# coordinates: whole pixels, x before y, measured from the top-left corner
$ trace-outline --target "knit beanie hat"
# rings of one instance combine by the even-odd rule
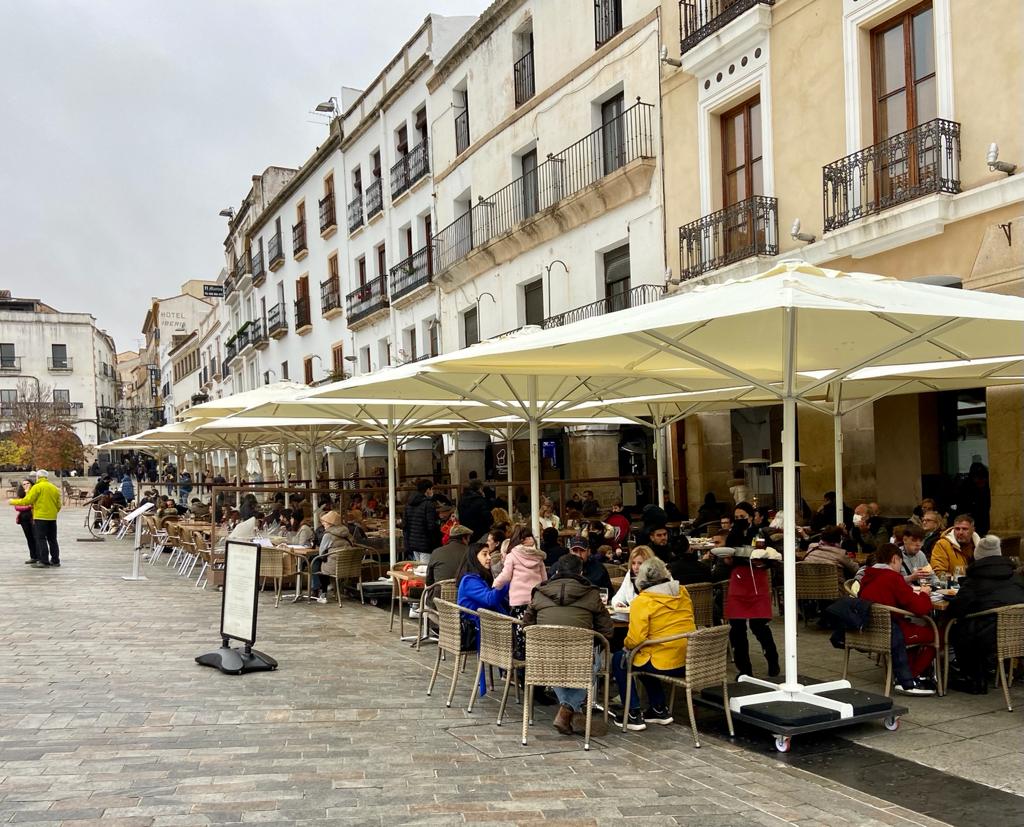
[[[995,535],[989,534],[982,538],[975,549],[974,556],[975,560],[991,557],[997,557],[1002,555],[1000,538]]]

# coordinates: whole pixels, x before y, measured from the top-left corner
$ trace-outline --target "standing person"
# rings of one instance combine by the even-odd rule
[[[135,491],[132,479],[129,473],[125,473],[121,479],[120,488],[126,504],[131,503],[135,498]]]
[[[37,562],[37,553],[34,533],[33,510],[31,505],[15,505],[16,521],[21,527],[25,536],[30,557],[25,564],[31,564]],[[16,499],[25,498],[27,492],[31,487],[31,480],[25,479],[16,487]]]
[[[403,535],[406,554],[411,554],[416,562],[429,562],[431,550],[440,545],[440,533],[436,506],[433,497],[433,484],[429,479],[421,478],[416,483],[416,491],[405,506],[403,522]]]
[[[458,504],[458,519],[460,524],[466,526],[472,531],[471,542],[478,542],[486,535],[492,523],[490,508],[482,492],[483,486],[479,479],[471,479]]]
[[[772,617],[770,576],[764,560],[745,559],[741,560],[729,555],[724,561],[732,566],[725,605],[725,614],[730,626],[730,642],[733,648],[734,662],[739,674],[753,675],[746,627],[749,621],[750,630],[761,645],[767,662],[767,673],[770,678],[781,674],[778,653],[769,624]]]
[[[191,474],[186,469],[181,472],[178,478],[178,482],[179,502],[183,505],[188,505],[188,497],[192,490],[193,486]]]
[[[36,471],[36,481],[24,497],[11,499],[8,503],[14,506],[29,505],[33,510],[33,524],[37,556],[37,560],[30,565],[37,568],[48,567],[60,567],[60,555],[57,537],[57,515],[61,508],[61,491],[49,481],[47,471],[41,469]]]

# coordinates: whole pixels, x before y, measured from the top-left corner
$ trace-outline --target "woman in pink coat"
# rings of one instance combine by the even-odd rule
[[[508,584],[509,594],[510,615],[518,619],[522,618],[531,601],[533,589],[547,580],[546,561],[546,554],[536,546],[532,533],[526,533],[519,544],[505,553],[502,569],[494,579],[493,588],[500,589]],[[522,627],[516,626],[514,631],[515,651],[516,657],[521,659],[525,651],[525,640]]]
[[[771,594],[771,580],[766,560],[726,556],[725,562],[732,565],[725,604],[725,615],[730,625],[730,643],[733,649],[734,661],[739,674],[753,675],[747,633],[747,623],[763,650],[767,663],[769,678],[780,674],[778,652],[769,624],[772,617]]]

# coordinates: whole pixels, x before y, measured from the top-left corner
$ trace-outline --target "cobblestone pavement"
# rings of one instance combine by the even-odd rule
[[[114,541],[80,544],[82,512],[68,509],[61,519],[62,569],[36,570],[24,565],[22,538],[11,518],[0,525],[3,669],[0,673],[0,823],[30,824],[179,825],[239,822],[361,824],[513,824],[545,821],[553,824],[820,825],[932,825],[941,823],[714,737],[696,751],[684,726],[654,727],[643,733],[602,737],[587,754],[578,739],[559,736],[548,724],[549,711],[541,707],[528,748],[518,745],[518,706],[504,727],[493,727],[494,702],[486,699],[472,715],[444,706],[443,693],[424,696],[434,650],[417,653],[388,633],[385,612],[359,603],[274,606],[270,594],[261,595],[258,647],[280,661],[280,671],[232,678],[194,664],[193,656],[217,646],[218,594],[197,589],[161,564],[143,568],[150,580],[131,584],[119,578],[130,571],[130,546]],[[464,706],[471,680],[467,676],[456,698]]]

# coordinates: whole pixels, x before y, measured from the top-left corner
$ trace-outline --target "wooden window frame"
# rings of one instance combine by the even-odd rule
[[[906,129],[910,130],[917,126],[917,84],[934,78],[937,91],[937,56],[933,58],[932,72],[920,80],[914,77],[914,57],[913,18],[919,13],[928,9],[932,10],[932,36],[934,53],[934,10],[932,0],[925,0],[872,28],[869,32],[872,106],[872,144],[878,144],[887,138],[879,133],[879,103],[900,92],[891,92],[882,96],[879,89],[881,75],[879,62],[881,55],[880,45],[883,35],[898,27],[903,27],[903,48],[904,82],[902,90],[906,95]]]
[[[753,176],[753,166],[758,159],[762,162],[762,172],[761,191],[764,189],[763,175],[764,151],[762,134],[762,154],[756,158],[752,157],[751,121],[750,112],[753,107],[762,105],[759,92],[719,115],[720,171],[720,177],[723,209],[732,206],[728,200],[728,181],[730,172],[738,171],[740,167],[730,171],[727,167],[727,157],[725,137],[725,123],[742,112],[744,116],[744,132],[743,136],[744,158],[744,183],[746,196],[741,201],[754,197]]]

